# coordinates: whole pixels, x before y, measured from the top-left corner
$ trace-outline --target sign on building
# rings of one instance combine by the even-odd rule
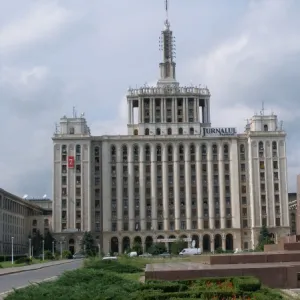
[[[210,137],[227,136],[235,136],[237,135],[237,131],[236,128],[212,128],[208,127],[210,128],[202,128],[203,136],[206,137]]]
[[[190,242],[193,240],[190,238],[177,239],[175,238],[170,238],[166,239],[157,239],[156,242],[159,243],[168,243],[175,242],[179,240],[183,240],[185,242]]]
[[[68,168],[74,168],[74,156],[69,156],[68,159]]]

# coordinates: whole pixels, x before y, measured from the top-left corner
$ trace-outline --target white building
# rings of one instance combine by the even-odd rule
[[[145,248],[157,240],[182,237],[194,239],[197,245],[207,251],[222,247],[223,249],[250,248],[255,247],[261,226],[265,224],[276,238],[290,232],[289,223],[285,132],[278,125],[277,115],[255,115],[247,125],[244,133],[238,134],[235,128],[212,128],[210,118],[210,93],[207,88],[193,87],[181,87],[176,79],[173,55],[174,44],[169,22],[166,20],[161,42],[163,57],[160,67],[160,78],[155,87],[142,87],[138,89],[129,89],[127,97],[128,109],[128,135],[120,136],[92,136],[83,115],[69,118],[65,116],[60,120],[60,126],[54,135],[53,226],[57,237],[63,240],[66,246],[78,248],[83,231],[92,231],[104,251],[122,252],[136,242],[142,243]],[[135,107],[138,113],[138,124],[134,122]]]

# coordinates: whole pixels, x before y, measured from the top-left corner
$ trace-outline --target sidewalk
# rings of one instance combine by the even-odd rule
[[[23,272],[40,269],[56,265],[64,264],[74,262],[74,260],[70,259],[69,260],[65,260],[53,261],[44,263],[36,264],[25,266],[16,267],[4,268],[0,269],[0,276]]]

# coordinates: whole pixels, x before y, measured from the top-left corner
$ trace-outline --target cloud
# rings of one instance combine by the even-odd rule
[[[15,20],[8,24],[7,24],[0,29],[0,54],[7,54],[21,49],[24,47],[46,39],[50,39],[57,35],[66,24],[74,19],[74,15],[66,9],[58,5],[56,1],[42,1],[33,5],[28,14],[26,14],[20,19]]]
[[[263,102],[267,109],[266,114],[273,112],[278,115],[279,120],[285,120],[285,128],[289,135],[287,139],[288,151],[289,181],[291,190],[295,190],[295,175],[299,173],[300,162],[297,156],[297,150],[300,145],[296,145],[295,139],[298,133],[295,129],[300,116],[300,106],[297,98],[300,92],[300,87],[296,82],[300,80],[300,72],[295,70],[295,66],[300,64],[300,34],[298,29],[300,25],[298,18],[292,12],[297,4],[295,1],[267,1],[251,1],[248,7],[247,13],[231,32],[219,43],[213,48],[188,62],[187,67],[193,74],[193,81],[200,79],[208,85],[212,94],[211,102],[212,124],[219,126],[237,126],[241,132],[245,123],[245,119],[251,117],[255,112],[259,112]]]

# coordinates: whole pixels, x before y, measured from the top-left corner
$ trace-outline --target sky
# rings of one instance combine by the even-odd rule
[[[63,115],[72,115],[72,106],[76,107],[78,113],[84,112],[93,135],[110,134],[126,134],[127,114],[125,94],[128,88],[156,82],[159,75],[158,65],[161,59],[159,48],[159,37],[164,24],[165,14],[163,0],[56,0],[0,0],[0,132],[2,139],[0,151],[0,187],[20,196],[41,197],[45,194],[52,196],[52,137],[56,124]],[[273,113],[277,115],[287,133],[289,192],[296,192],[296,174],[300,172],[300,137],[299,133],[300,123],[300,18],[300,0],[170,0],[169,17],[176,41],[177,78],[181,85],[200,84],[209,87],[211,94],[211,120],[214,127],[236,127],[242,133],[246,120],[261,110],[263,102],[266,114]]]

